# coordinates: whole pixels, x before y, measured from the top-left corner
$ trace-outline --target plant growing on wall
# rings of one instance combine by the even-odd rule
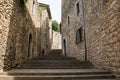
[[[59,32],[60,30],[59,29],[59,25],[57,21],[55,20],[53,20],[52,23],[52,30]]]
[[[26,4],[28,0],[22,0],[20,1],[24,4]]]

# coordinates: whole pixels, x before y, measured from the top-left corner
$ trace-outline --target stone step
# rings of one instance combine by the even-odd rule
[[[90,62],[80,61],[82,62],[75,60],[29,60],[24,63],[71,63],[84,64],[92,64]]]
[[[34,63],[30,62],[32,63],[25,63],[25,65],[40,65],[40,66],[44,65],[48,66],[49,65],[55,65],[53,66],[57,65],[55,66],[59,65],[59,66],[63,65],[70,66],[74,65],[79,66],[94,66],[91,64],[86,64],[74,63],[66,63],[68,62],[64,63],[60,62],[61,63],[52,63],[54,62],[48,63]]]
[[[60,62],[61,63],[54,63],[50,62],[52,63],[26,63],[23,65],[31,65],[35,66],[33,65],[38,66],[52,66],[50,65],[57,66],[94,66],[91,64],[85,64],[73,63],[66,63],[68,62],[64,63]]]
[[[49,54],[52,55],[58,55],[62,54],[62,50],[60,49],[55,49],[51,50]]]
[[[87,72],[89,73],[85,72],[76,72],[64,73],[66,72],[60,73],[52,73],[54,72],[50,73],[36,73],[32,72],[34,73],[28,73],[18,72],[15,72],[11,73],[0,73],[0,75],[6,75],[4,74],[9,75],[44,75],[42,76],[47,75],[92,75],[103,74],[101,75],[112,74],[108,72]]]
[[[73,57],[68,57],[61,55],[49,55],[45,56],[41,56],[33,58],[32,60],[77,60]],[[31,60],[31,59],[30,58],[30,60]]]
[[[75,64],[25,64],[20,67],[31,67],[29,66],[34,67],[95,67],[92,65],[87,65]]]
[[[54,66],[41,66],[43,67],[37,66],[23,66],[18,68],[19,69],[90,69],[95,67],[91,66],[62,66],[64,67],[60,66],[56,66],[58,67]]]
[[[1,73],[0,74],[1,74],[0,79],[5,80],[116,80],[114,76],[109,72],[102,70],[95,69],[93,65],[89,62],[81,61],[79,61],[72,57],[72,58],[64,56],[59,53],[56,52],[56,51],[52,51],[54,52],[50,52],[52,53],[46,56],[38,57],[31,59],[27,60],[22,66],[17,69],[12,70],[12,71]],[[15,79],[12,79],[13,78]]]
[[[33,61],[29,62],[30,61],[25,62],[25,65],[32,65],[30,64],[34,65],[38,65],[43,66],[41,65],[47,66],[52,65],[57,66],[55,65],[59,66],[57,65],[62,66],[60,65],[69,66],[75,66],[73,65],[78,66],[91,66],[93,65],[89,62],[85,62],[73,61],[64,61],[66,60],[60,61],[61,60],[57,61],[53,60],[48,60],[50,61],[46,60],[45,61],[43,60],[39,61],[41,60],[37,61]]]
[[[90,62],[80,61],[82,62],[75,60],[33,60],[25,62],[25,64],[21,66],[22,67],[18,69],[28,69],[26,68],[31,69],[71,69],[69,68],[74,69],[76,68],[77,69],[81,69],[84,68],[82,69],[87,68],[94,68],[92,64]]]
[[[113,76],[109,74],[104,74],[106,75],[46,75],[42,76],[44,75],[38,75],[36,76],[34,75],[35,76],[31,75],[27,76],[29,75],[13,75],[15,76],[11,75],[13,76],[7,75],[8,76],[4,75],[0,76],[0,79],[3,80],[58,80],[56,79],[60,80],[58,79],[63,80],[70,80],[74,79],[72,80],[77,79],[81,80],[86,79],[114,79],[114,77]]]
[[[80,65],[81,67],[84,66],[94,66],[90,64],[58,64],[60,63],[56,64],[31,64],[27,63],[29,64],[25,64],[21,66],[39,66],[37,67],[41,66],[40,67],[46,66],[49,67],[47,66],[51,67],[55,67],[53,66],[57,67],[61,66],[59,67],[70,66],[74,66],[72,67],[77,66],[79,67]]]
[[[42,78],[32,77],[10,77],[6,76],[8,77],[3,76],[5,77],[0,77],[0,80],[118,80],[116,79],[86,79],[72,78],[48,78],[50,77],[46,78]]]
[[[31,60],[72,60],[72,58],[61,57],[53,56],[51,57],[47,57],[35,58]]]
[[[7,72],[0,72],[0,80],[116,80],[113,75],[108,72],[103,70],[93,69],[21,69],[23,70],[17,69],[12,70]]]
[[[103,70],[91,69],[20,69],[22,70],[18,69],[16,69],[6,72],[0,72],[0,75],[92,75],[96,74],[94,75],[99,74],[104,74],[102,75],[106,74],[110,74],[112,73]]]
[[[32,62],[30,61],[35,62],[35,61],[40,62],[74,62],[87,63],[91,63],[88,61],[84,61],[72,60],[45,60],[47,59],[43,60],[34,60],[32,59],[25,62]]]

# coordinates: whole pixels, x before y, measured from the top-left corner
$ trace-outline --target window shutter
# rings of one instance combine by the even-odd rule
[[[82,27],[81,27],[77,30],[76,31],[76,43],[80,43],[78,42],[82,41]]]

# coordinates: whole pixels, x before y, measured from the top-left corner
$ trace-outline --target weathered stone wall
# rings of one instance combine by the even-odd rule
[[[82,7],[81,0],[67,0],[69,1],[62,0],[62,4],[63,2],[62,7],[62,25],[61,30],[62,28],[62,42],[63,54],[65,54],[65,44],[66,46],[66,52],[67,56],[75,57],[80,60],[84,61],[85,59],[85,51],[84,42],[84,37],[82,42],[76,43],[76,31],[83,25],[82,22]],[[79,15],[77,15],[76,5],[79,1],[80,11]],[[68,15],[69,17],[69,24],[68,21]]]
[[[36,48],[37,46],[35,54],[34,55],[38,56],[36,55],[42,53],[40,52],[41,48],[40,44],[41,46],[40,42],[41,38],[40,40],[40,26],[41,28],[40,23],[40,16],[39,3],[38,4],[37,0],[28,0],[26,4],[26,6],[31,17],[36,29],[36,36],[35,34],[36,38],[35,40],[37,40],[35,42]]]
[[[105,69],[113,72],[118,75],[119,74],[120,76],[120,1],[118,0],[88,0],[84,0],[85,12],[86,24],[85,24],[86,29],[87,47],[88,56],[88,60],[92,62],[96,67]]]
[[[8,70],[15,67],[20,64],[21,64],[28,58],[34,57],[36,53],[36,26],[34,24],[30,14],[27,7],[26,8],[25,4],[21,3],[21,0],[1,0],[0,3],[0,70]],[[30,38],[30,34],[31,36],[31,41]]]
[[[1,4],[2,4],[0,7],[0,69],[1,71],[4,66],[4,63],[3,62],[4,56],[6,52],[7,42],[8,36],[7,38],[9,30],[9,29],[8,25],[9,27],[10,21],[10,15],[12,15],[12,10],[11,10],[13,7],[13,1],[7,1],[1,0],[0,3]],[[9,16],[8,14],[9,12]]]
[[[52,45],[52,49],[61,49],[62,48],[61,41],[61,36],[60,32],[53,31],[53,38]]]
[[[62,3],[62,43],[64,39],[66,40],[66,44],[67,54],[75,57],[81,60],[84,60],[81,58],[84,58],[82,51],[84,52],[84,42],[86,39],[86,43],[87,47],[85,50],[87,50],[87,59],[95,65],[95,67],[105,69],[112,72],[117,76],[120,75],[120,1],[118,0],[83,0],[84,3],[84,7],[80,7],[85,9],[80,11],[82,14],[79,15],[81,16],[76,16],[76,13],[75,4],[78,0],[70,1],[72,2],[63,0]],[[75,44],[75,31],[78,27],[79,25],[83,24],[84,19],[83,19],[85,16],[85,37],[83,41],[77,45],[78,44]],[[68,25],[67,17],[69,16],[70,18],[70,25]],[[85,14],[83,16],[83,12],[84,11]],[[63,52],[65,52],[64,49],[64,47],[63,48]],[[79,0],[82,4],[81,0]],[[62,45],[64,46],[64,44]]]
[[[49,15],[48,8],[49,10],[49,5],[40,3],[40,7],[41,17],[41,37],[40,35],[41,39],[41,55],[45,55],[48,54],[51,49],[51,45],[52,35],[51,36],[52,32],[51,29],[52,31],[51,18]]]

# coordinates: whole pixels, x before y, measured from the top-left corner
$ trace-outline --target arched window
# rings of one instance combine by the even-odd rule
[[[31,56],[32,52],[32,34],[29,35],[29,36],[28,49],[28,53],[27,57],[29,58]]]

